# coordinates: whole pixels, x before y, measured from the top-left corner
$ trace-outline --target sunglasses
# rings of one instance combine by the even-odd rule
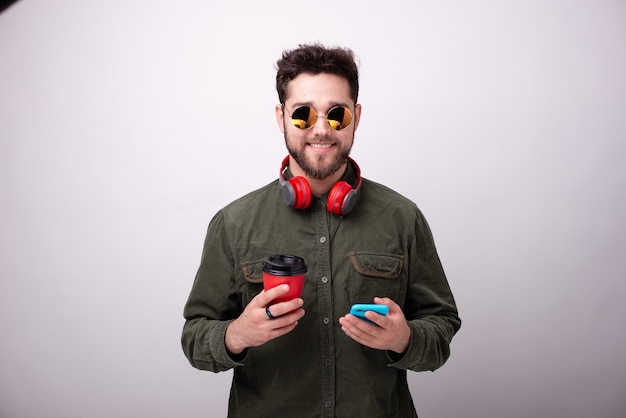
[[[348,108],[344,106],[336,106],[330,109],[326,116],[318,116],[315,110],[309,106],[300,106],[293,111],[291,117],[293,125],[299,129],[308,129],[314,126],[318,117],[325,117],[332,130],[341,130],[346,128],[351,124],[352,118],[352,114]]]

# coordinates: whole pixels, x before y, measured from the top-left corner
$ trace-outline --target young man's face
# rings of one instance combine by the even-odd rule
[[[359,122],[361,110],[360,105],[356,105],[351,98],[349,84],[343,77],[327,73],[315,74],[302,73],[289,82],[284,106],[276,105],[276,115],[279,127],[285,138],[287,148],[294,161],[310,179],[322,180],[330,176],[343,167],[352,147],[355,132]],[[303,106],[308,106],[317,114],[317,118],[308,129],[302,129],[294,125],[291,117],[294,111]],[[348,109],[352,116],[349,125],[345,123],[350,119],[343,109],[334,109],[327,119],[327,113],[337,106],[343,106]],[[331,120],[329,125],[328,119],[337,119],[332,116],[345,115],[340,123],[336,120]],[[298,126],[307,127],[306,123],[298,117],[293,118],[299,120]],[[347,125],[342,129],[336,129]]]

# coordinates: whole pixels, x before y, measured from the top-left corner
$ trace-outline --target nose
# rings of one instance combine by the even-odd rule
[[[316,136],[327,135],[329,130],[331,130],[330,126],[328,122],[327,117],[326,115],[318,115],[314,124],[312,128],[314,133]]]

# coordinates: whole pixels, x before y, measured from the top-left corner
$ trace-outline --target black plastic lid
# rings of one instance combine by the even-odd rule
[[[265,258],[263,264],[263,271],[272,275],[279,276],[290,276],[303,274],[307,272],[307,267],[303,258],[292,255],[286,254],[279,254],[275,255],[271,255]]]

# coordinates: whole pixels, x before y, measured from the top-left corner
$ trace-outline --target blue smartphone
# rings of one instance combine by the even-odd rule
[[[351,307],[350,314],[351,314],[369,322],[374,323],[369,320],[365,317],[365,312],[369,311],[373,311],[381,315],[386,316],[389,309],[387,305],[375,304],[356,304]]]

